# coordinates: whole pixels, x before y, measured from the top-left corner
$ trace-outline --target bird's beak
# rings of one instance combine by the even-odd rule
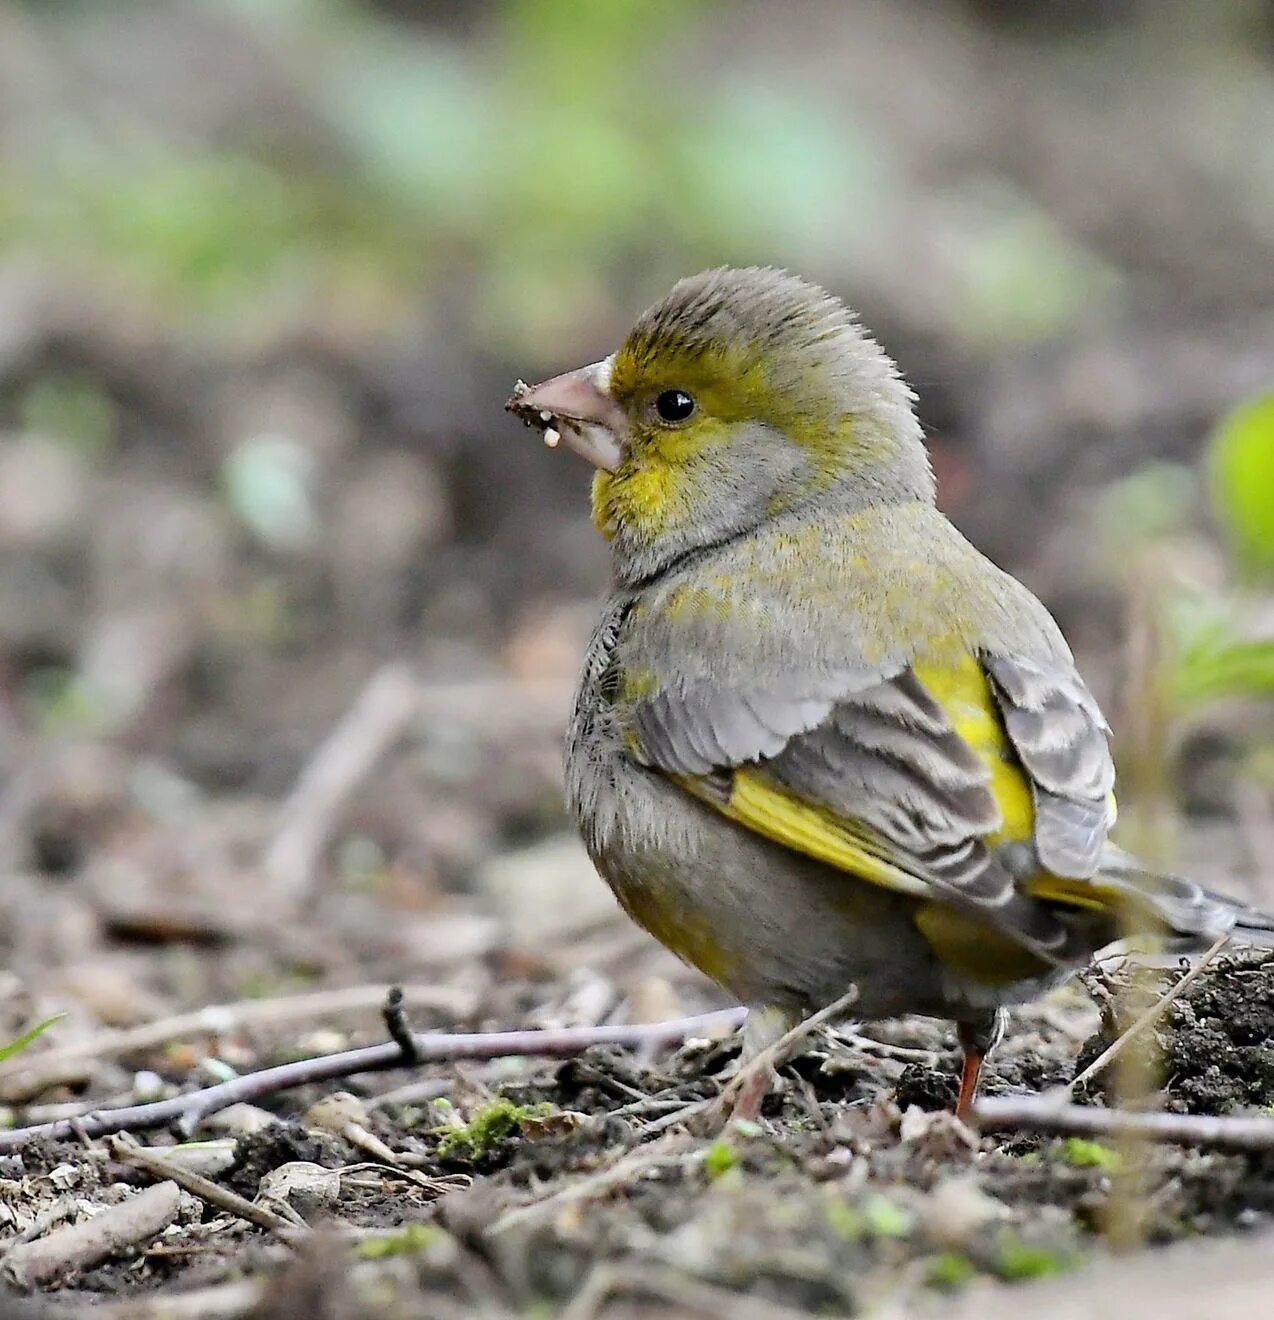
[[[543,431],[546,443],[553,447],[560,441],[598,468],[612,472],[620,466],[627,433],[627,417],[609,393],[612,359],[608,358],[529,387],[520,382],[505,408]]]

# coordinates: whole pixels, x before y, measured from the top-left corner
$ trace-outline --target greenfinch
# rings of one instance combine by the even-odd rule
[[[1187,949],[1223,934],[1274,947],[1274,921],[1259,912],[1139,863],[1107,839],[1116,814],[1108,727],[1051,615],[1023,585],[982,556],[935,507],[935,485],[910,390],[892,361],[838,298],[779,269],[722,267],[683,280],[639,318],[621,347],[606,359],[517,392],[508,407],[594,464],[593,517],[612,551],[613,585],[586,653],[567,739],[566,798],[592,859],[625,910],[657,939],[749,1006],[743,1052],[754,1055],[802,1017],[858,987],[857,1012],[870,1019],[912,1013],[954,1019],[965,1055],[956,1112],[970,1115],[984,1056],[998,1036],[1004,1007],[1041,995],[1130,930],[1153,931]]]

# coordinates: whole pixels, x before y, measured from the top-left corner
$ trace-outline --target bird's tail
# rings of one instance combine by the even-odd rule
[[[1098,871],[1100,884],[1127,898],[1133,906],[1147,909],[1165,925],[1171,934],[1182,938],[1185,943],[1206,944],[1227,933],[1234,942],[1274,950],[1274,916],[1233,898],[1211,891],[1184,877],[1157,871],[1146,863],[1108,843],[1102,853]]]

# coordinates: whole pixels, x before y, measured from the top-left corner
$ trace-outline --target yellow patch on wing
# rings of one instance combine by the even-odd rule
[[[1121,923],[1126,931],[1142,932],[1168,930],[1169,924],[1152,896],[1140,894],[1131,886],[1106,883],[1099,874],[1090,879],[1073,879],[1044,874],[1029,881],[1025,889],[1032,897],[1100,913]]]
[[[683,787],[725,815],[763,837],[842,870],[848,874],[889,889],[918,896],[929,896],[931,891],[926,882],[902,870],[880,854],[880,845],[865,831],[824,808],[801,801],[749,769],[734,772],[729,800],[724,800],[703,781],[688,777],[678,777]]]
[[[1118,906],[1111,891],[1104,889],[1092,880],[1064,878],[1047,873],[1043,873],[1028,882],[1025,887],[1030,896],[1046,901],[1055,902],[1099,912],[1109,912]]]
[[[976,657],[964,650],[949,660],[913,663],[913,672],[934,699],[941,705],[957,734],[971,747],[990,773],[991,788],[1003,816],[1000,828],[985,838],[991,847],[1001,842],[1031,839],[1034,828],[1034,807],[1030,783],[1010,743],[984,669]]]

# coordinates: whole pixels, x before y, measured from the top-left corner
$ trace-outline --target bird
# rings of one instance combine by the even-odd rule
[[[639,317],[617,351],[530,388],[519,381],[508,409],[593,465],[592,521],[610,546],[611,585],[586,650],[566,738],[565,798],[591,859],[625,911],[657,940],[748,1006],[741,1054],[755,1058],[805,1017],[857,987],[856,1014],[874,1020],[914,1013],[954,1021],[963,1056],[955,1113],[971,1118],[985,1058],[1003,1030],[1005,1009],[1047,993],[1124,935],[1148,932],[1172,949],[1201,948],[1222,936],[1274,948],[1274,920],[1259,911],[1141,862],[1110,840],[1116,814],[1110,729],[1053,617],[1027,587],[981,554],[940,510],[914,395],[896,365],[841,299],[783,269],[718,267],[683,279]]]

